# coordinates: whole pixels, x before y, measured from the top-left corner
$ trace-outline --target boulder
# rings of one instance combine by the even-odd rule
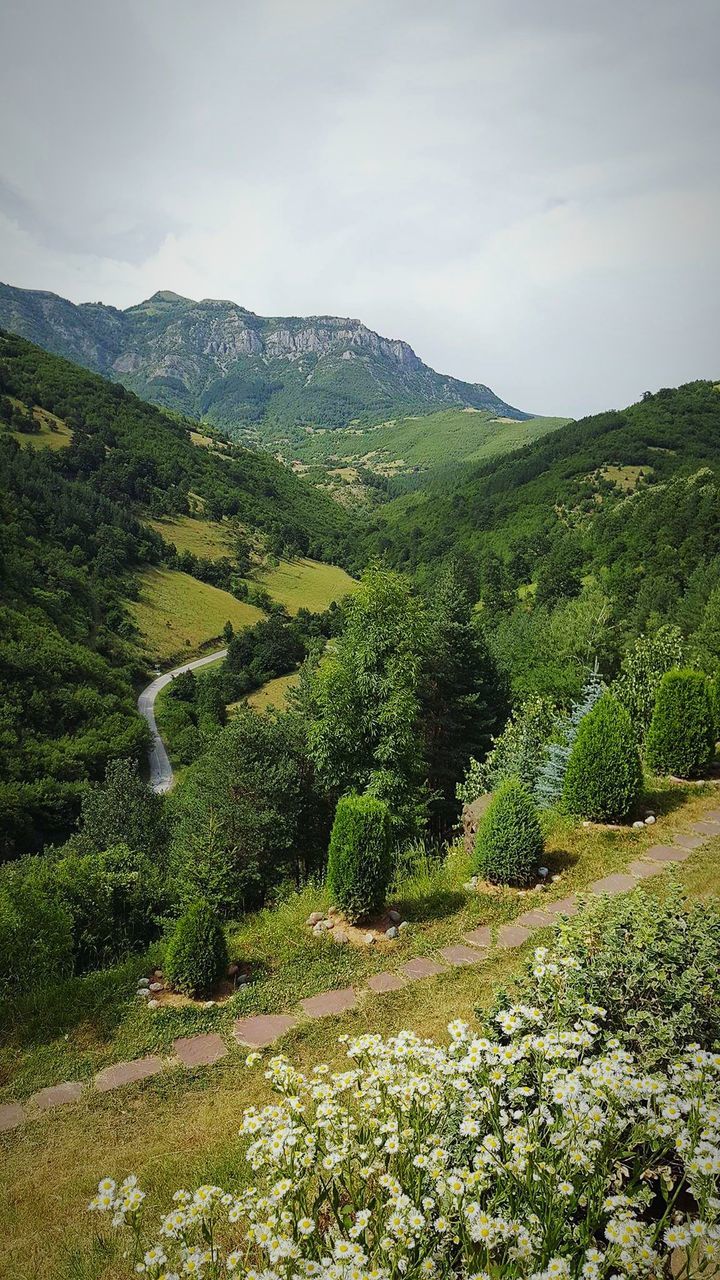
[[[156,993],[163,990],[163,985],[160,981],[151,983],[149,988],[150,992]]]
[[[656,823],[656,819],[655,815],[651,814],[645,818],[645,825],[652,825]]]
[[[326,919],[322,918],[313,925],[312,931],[314,935],[319,936],[326,932],[327,928],[327,924]]]
[[[347,944],[349,940],[346,930],[337,924],[331,931],[331,935],[334,941],[340,945]]]
[[[368,932],[365,936],[364,942],[369,946],[374,945],[376,940],[374,935],[372,933]]]
[[[385,932],[385,936],[389,939],[393,939],[397,938],[398,934],[398,929],[396,925],[391,925]]]
[[[463,841],[465,849],[470,854],[474,853],[475,843],[478,827],[492,799],[492,792],[483,794],[463,808],[461,818],[463,830]]]
[[[401,914],[396,910],[392,909],[387,912],[389,921],[393,924],[398,924],[401,919]]]
[[[137,985],[138,989],[145,989],[149,988],[150,984],[150,980],[146,977],[142,977],[138,979]]]
[[[313,927],[324,919],[323,913],[315,911],[310,914],[306,921],[306,925],[309,927]]]

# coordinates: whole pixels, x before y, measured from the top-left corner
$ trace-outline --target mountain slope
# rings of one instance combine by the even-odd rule
[[[371,423],[395,416],[466,406],[521,421],[531,416],[505,403],[487,387],[440,375],[423,363],[405,342],[381,337],[357,320],[330,316],[263,318],[229,301],[207,299],[197,302],[165,290],[124,311],[98,303],[76,305],[51,293],[0,286],[0,325],[42,346],[117,381],[151,401],[211,423],[232,434],[256,426],[264,439],[274,439],[279,431],[305,424],[336,428],[352,421]]]

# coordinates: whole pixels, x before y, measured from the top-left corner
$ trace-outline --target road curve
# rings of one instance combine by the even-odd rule
[[[171,789],[174,779],[172,767],[164,744],[158,730],[154,712],[155,700],[159,691],[175,677],[183,673],[202,667],[225,657],[228,652],[225,648],[184,664],[155,678],[138,696],[138,711],[148,724],[151,735],[151,744],[148,751],[149,775],[149,784],[155,793],[165,793]]]

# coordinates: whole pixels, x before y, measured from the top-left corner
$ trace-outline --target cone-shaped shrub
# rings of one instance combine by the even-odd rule
[[[178,920],[168,945],[164,965],[165,977],[175,989],[192,996],[208,991],[225,973],[229,961],[225,937],[217,917],[207,902],[195,902]]]
[[[391,872],[390,839],[390,819],[388,805],[371,796],[351,794],[340,799],[337,806],[329,845],[327,883],[334,901],[351,923],[383,907]]]
[[[475,852],[475,868],[478,874],[492,883],[522,887],[534,882],[544,845],[537,810],[530,794],[524,785],[515,779],[508,779],[500,785],[487,810],[477,832]]]
[[[610,693],[602,696],[593,709],[582,721],[568,763],[562,799],[563,807],[567,812],[594,821],[622,820],[629,814],[639,795],[643,781],[641,764],[630,717],[626,709]]]
[[[646,742],[646,758],[649,767],[659,774],[671,774],[686,778],[704,776],[714,758],[715,744],[714,716],[707,677],[703,673],[693,670],[672,670],[665,674],[659,686],[652,718]]]

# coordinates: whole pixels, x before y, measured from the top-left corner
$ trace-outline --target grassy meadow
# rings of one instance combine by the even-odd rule
[[[286,706],[288,692],[298,683],[298,673],[291,673],[287,675],[281,676],[269,681],[259,689],[249,695],[245,701],[258,712],[263,712],[272,707],[281,710]],[[233,703],[228,708],[229,713],[242,703]]]
[[[293,614],[302,608],[315,612],[323,612],[334,601],[356,589],[357,583],[342,568],[308,559],[298,559],[290,561],[281,560],[277,567],[259,570],[256,576],[257,583],[269,593],[273,600],[284,605],[288,612]]]
[[[36,405],[32,410],[33,417],[41,429],[36,433],[28,433],[11,430],[4,425],[0,426],[2,433],[11,437],[21,445],[27,445],[36,449],[48,449],[52,451],[57,451],[66,447],[71,443],[73,436],[72,431],[63,420],[51,412]],[[22,403],[15,400],[16,405]]]
[[[172,518],[154,519],[146,521],[168,543],[174,544],[179,553],[188,552],[200,558],[213,560],[231,556],[233,535],[231,525],[206,519],[200,519],[189,516],[176,516]]]
[[[129,602],[129,608],[137,624],[147,650],[162,663],[192,655],[209,642],[220,637],[228,619],[236,630],[255,624],[264,616],[260,610],[236,599],[228,593],[181,572],[164,568],[152,567],[142,574],[139,600]]]

